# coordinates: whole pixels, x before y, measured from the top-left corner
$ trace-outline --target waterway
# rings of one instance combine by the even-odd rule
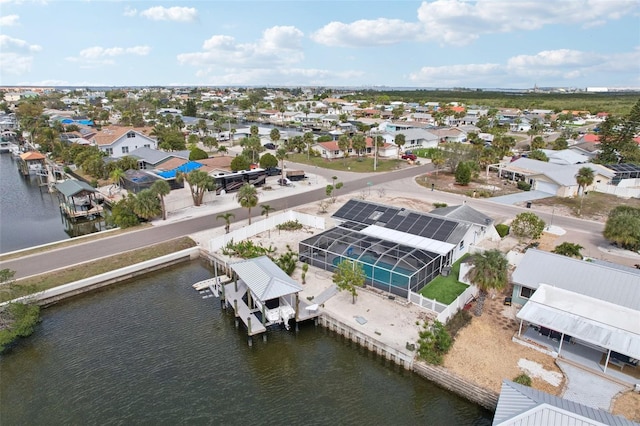
[[[71,223],[61,214],[59,206],[60,202],[57,194],[48,192],[47,187],[40,187],[36,176],[24,177],[19,173],[16,162],[10,154],[4,152],[0,157],[0,182],[2,194],[0,198],[0,253],[3,253],[66,239],[106,229],[103,220],[85,221]]]
[[[222,310],[216,298],[204,298],[190,287],[192,283],[210,277],[211,272],[203,262],[196,261],[163,270],[55,305],[43,311],[43,320],[34,335],[21,341],[0,357],[0,423],[4,426],[81,424],[86,425],[157,424],[295,424],[318,425],[330,424],[369,425],[490,425],[491,413],[379,358],[354,344],[312,323],[304,325],[299,332],[282,330],[268,332],[267,343],[258,338],[249,348],[245,329],[235,327],[232,314]]]

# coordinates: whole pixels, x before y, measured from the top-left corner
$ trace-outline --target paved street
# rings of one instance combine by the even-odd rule
[[[308,190],[297,183],[298,189],[280,198],[259,201],[280,211],[306,204],[313,203],[326,198],[324,182],[331,182],[331,176],[337,175],[344,186],[340,193],[351,193],[357,197],[361,191],[383,188],[387,194],[420,199],[430,202],[442,202],[452,205],[464,203],[492,217],[499,223],[506,221],[523,211],[534,212],[549,224],[568,231],[558,239],[558,243],[568,241],[584,246],[583,255],[603,259],[631,266],[640,262],[640,256],[613,249],[602,236],[604,223],[559,216],[548,212],[536,210],[535,206],[530,210],[520,207],[496,203],[486,199],[475,199],[460,195],[444,192],[432,191],[417,184],[414,177],[432,170],[432,165],[422,165],[379,174],[362,174],[321,169],[310,170],[310,187],[315,189]],[[234,223],[248,218],[247,210],[240,208],[230,193],[225,202],[206,208],[193,208],[179,214],[177,218],[157,226],[71,246],[0,263],[0,269],[8,268],[16,271],[16,278],[39,274],[165,241],[222,226],[221,222],[215,219],[220,212],[232,212],[235,216]],[[309,166],[289,163],[288,169],[301,168],[309,171]],[[253,216],[260,215],[258,207],[253,212]],[[318,178],[315,183],[313,173],[318,173]],[[375,202],[375,195],[370,199]]]

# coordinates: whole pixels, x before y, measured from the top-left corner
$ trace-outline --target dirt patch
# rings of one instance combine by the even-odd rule
[[[435,172],[431,172],[416,178],[416,182],[422,186],[431,189],[432,185],[437,190],[460,194],[475,198],[480,198],[495,197],[515,193],[520,191],[514,182],[498,178],[495,174],[491,174],[487,177],[483,172],[467,185],[460,185],[455,182],[455,175],[448,172],[439,171],[437,176]]]
[[[460,331],[456,338],[452,350],[446,356],[444,362],[445,367],[477,384],[488,388],[499,393],[503,379],[512,380],[524,372],[518,365],[521,359],[537,363],[545,372],[563,375],[561,371],[555,364],[553,358],[542,353],[513,342],[512,338],[517,332],[519,323],[515,320],[515,307],[507,307],[502,304],[506,292],[487,299],[482,317],[473,317],[471,324]],[[558,386],[554,386],[539,377],[532,377],[532,387],[557,396],[562,392],[564,381],[564,377]]]
[[[617,415],[621,415],[632,421],[640,422],[640,393],[629,391],[617,397],[613,403],[612,414]]]

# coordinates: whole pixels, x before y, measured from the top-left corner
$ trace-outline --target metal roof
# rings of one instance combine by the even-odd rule
[[[374,225],[370,225],[360,231],[363,234],[389,241],[402,244],[424,250],[442,255],[446,255],[454,249],[456,245],[423,237],[402,232]]]
[[[260,301],[265,301],[296,293],[302,290],[301,286],[291,278],[266,256],[262,256],[257,258],[249,259],[229,264],[239,277],[247,286],[255,297]]]
[[[625,269],[603,265],[603,262],[590,262],[535,249],[528,249],[512,275],[513,283],[532,289],[536,289],[543,283],[629,308],[640,311],[640,270],[635,271],[631,268]]]
[[[55,184],[55,188],[66,197],[70,197],[85,191],[88,192],[93,193],[97,192],[97,190],[85,182],[71,179],[60,183]]]
[[[637,359],[640,358],[640,311],[626,308],[569,291],[542,284],[534,293],[530,299],[517,314],[517,318],[539,325],[599,346]]]
[[[549,425],[562,426],[566,425],[579,426],[603,425],[622,426],[630,426],[638,424],[619,416],[615,416],[608,412],[551,395],[541,391],[506,380],[504,379],[493,422],[493,426],[528,426]]]

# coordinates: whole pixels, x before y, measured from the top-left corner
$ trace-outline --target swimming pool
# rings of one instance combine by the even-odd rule
[[[377,259],[370,255],[363,255],[358,261],[363,267],[366,276],[371,280],[384,285],[389,285],[400,288],[406,289],[408,285],[411,276],[414,272],[403,268],[397,267],[394,269],[393,265],[380,261],[376,264]],[[333,259],[333,265],[337,266],[343,259],[347,258],[352,260],[357,258],[356,253],[349,256],[339,256]]]

